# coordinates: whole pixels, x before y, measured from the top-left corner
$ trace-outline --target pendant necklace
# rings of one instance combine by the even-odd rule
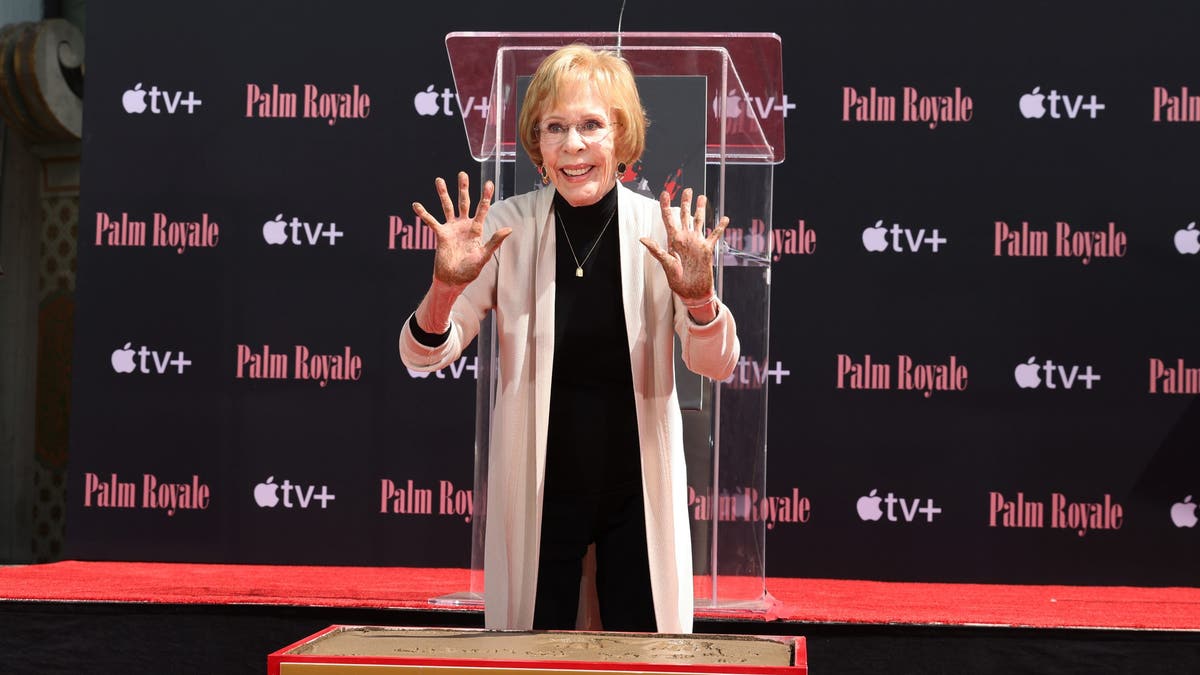
[[[582,261],[579,260],[573,248],[564,220],[559,212],[555,208],[555,213],[558,220],[562,227],[564,235],[573,258],[577,265],[575,276],[581,279],[584,275],[583,266],[595,250],[607,229],[615,217],[616,213],[616,208],[613,212]]]

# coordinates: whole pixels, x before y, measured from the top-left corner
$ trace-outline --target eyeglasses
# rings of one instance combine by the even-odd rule
[[[549,146],[559,145],[566,141],[572,127],[582,140],[588,143],[595,143],[604,140],[612,130],[612,126],[607,126],[599,120],[591,119],[572,124],[561,122],[550,122],[538,127],[537,132],[539,142]]]

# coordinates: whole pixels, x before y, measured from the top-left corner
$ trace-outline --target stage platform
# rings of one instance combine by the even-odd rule
[[[265,673],[267,654],[332,624],[482,627],[481,611],[435,605],[431,598],[468,588],[468,571],[459,569],[378,568],[69,562],[0,568],[0,673],[109,672]],[[807,637],[811,673],[1196,673],[1200,672],[1200,589],[907,583],[810,579],[769,579],[771,597],[764,612],[697,610],[696,632],[753,635],[801,635]]]

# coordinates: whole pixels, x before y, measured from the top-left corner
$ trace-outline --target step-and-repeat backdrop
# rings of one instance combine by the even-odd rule
[[[1198,578],[1200,475],[1200,78],[1193,35],[1200,8],[1186,3],[828,2],[695,2],[671,7],[630,1],[625,30],[774,31],[783,39],[785,94],[732,102],[746,115],[781,118],[787,130],[787,160],[775,170],[771,353],[745,353],[729,385],[770,388],[767,494],[739,493],[725,517],[765,519],[769,575],[1000,582],[1193,584]],[[88,16],[88,62],[67,554],[82,558],[467,567],[471,548],[475,352],[433,375],[409,372],[396,354],[397,333],[430,279],[432,237],[412,216],[411,201],[436,202],[432,179],[465,169],[478,176],[464,139],[462,115],[484,116],[489,101],[457,98],[443,39],[452,30],[611,30],[618,6],[461,2],[444,12],[405,3],[157,2],[97,3]],[[729,235],[765,249],[761,215],[733,223]]]

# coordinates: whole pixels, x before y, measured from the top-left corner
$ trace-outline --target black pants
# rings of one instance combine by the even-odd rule
[[[595,495],[545,495],[543,507],[540,552],[533,628],[540,630],[570,630],[575,628],[583,560],[590,543],[596,543],[596,584],[600,614],[604,631],[656,632],[656,625],[650,581],[642,490],[640,484],[628,489]]]

